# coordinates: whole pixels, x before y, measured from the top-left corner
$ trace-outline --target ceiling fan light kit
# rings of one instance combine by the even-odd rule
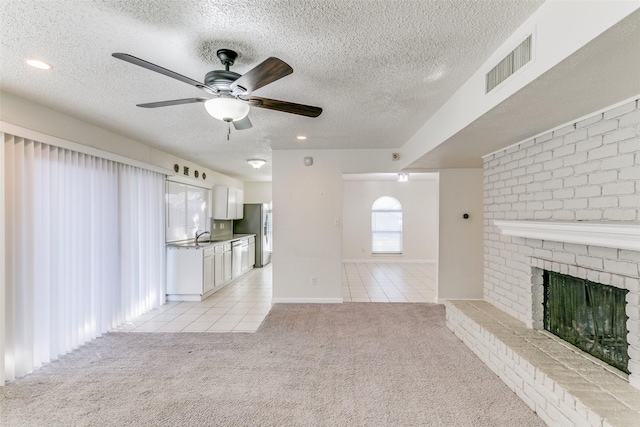
[[[220,97],[218,98],[214,98],[207,100],[204,104],[207,111],[211,116],[221,121],[230,122],[238,121],[244,118],[248,115],[250,108],[248,104],[235,98],[225,97]]]

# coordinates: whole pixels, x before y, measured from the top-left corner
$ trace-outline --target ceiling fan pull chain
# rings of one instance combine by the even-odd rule
[[[230,127],[231,121],[227,121],[228,126],[227,141],[231,140],[230,139],[230,132],[231,134]]]

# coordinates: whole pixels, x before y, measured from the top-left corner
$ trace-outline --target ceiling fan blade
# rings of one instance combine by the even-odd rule
[[[270,109],[304,116],[311,117],[318,117],[322,112],[322,108],[283,101],[251,96],[242,99],[249,101],[254,101],[250,104],[256,107]]]
[[[248,116],[246,116],[242,119],[237,121],[233,121],[233,124],[236,130],[243,130],[251,128],[252,126]]]
[[[270,57],[243,75],[231,84],[230,87],[233,91],[237,87],[242,87],[248,94],[274,81],[293,73],[293,69],[283,61],[274,57]]]
[[[210,87],[202,83],[177,73],[154,64],[131,55],[123,53],[113,53],[112,56],[116,58],[164,75],[188,84],[213,94],[218,92],[218,89]]]
[[[209,98],[190,98],[186,99],[182,99],[165,101],[148,103],[141,104],[137,104],[138,107],[149,108],[155,108],[169,106],[185,104],[201,102],[206,102]]]

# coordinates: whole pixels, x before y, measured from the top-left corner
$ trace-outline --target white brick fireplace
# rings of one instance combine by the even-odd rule
[[[524,323],[529,330],[542,329],[543,301],[542,270],[549,270],[628,290],[627,301],[630,384],[640,398],[640,345],[640,115],[639,96],[633,100],[579,120],[484,158],[484,301],[496,309]],[[583,419],[594,425],[626,425],[628,420],[640,423],[640,400],[636,408],[623,399],[615,400],[616,404],[623,402],[619,410],[609,416],[595,414],[588,420],[588,409],[582,418],[575,414],[579,405],[574,397],[566,404],[562,396],[554,395],[545,404],[531,400],[531,408],[549,409],[544,418],[547,423],[576,425]],[[482,358],[490,350],[473,348],[478,339],[470,337],[480,330],[494,338],[501,333],[488,323],[486,328],[471,325],[473,316],[462,315],[463,305],[449,304],[448,309],[448,325]],[[519,393],[517,384],[512,387],[526,401],[524,385]],[[519,382],[504,374],[505,383]],[[482,305],[478,303],[472,309],[483,311]],[[629,392],[627,383],[617,388]],[[598,378],[586,379],[597,386]],[[623,409],[632,411],[622,417]],[[500,375],[500,367],[491,367]],[[608,394],[615,394],[615,390],[606,389]],[[462,328],[457,322],[470,324]],[[554,417],[548,413],[565,413]],[[487,316],[500,319],[495,313]]]
[[[527,257],[530,268],[530,282],[531,316],[524,322],[535,329],[543,329],[543,271],[551,271],[630,291],[626,297],[626,312],[629,317],[627,324],[630,361],[629,366],[631,373],[628,381],[635,387],[640,389],[640,275],[638,270],[640,258],[640,225],[624,223],[561,222],[545,221],[506,221],[494,220],[493,222],[503,236],[512,236],[518,244],[534,246],[533,254]],[[618,256],[621,252],[625,253],[622,257]],[[639,261],[630,262],[631,258]]]

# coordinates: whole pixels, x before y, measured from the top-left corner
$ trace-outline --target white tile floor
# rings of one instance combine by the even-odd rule
[[[272,270],[270,264],[263,268],[256,268],[239,278],[201,302],[169,302],[157,309],[151,311],[120,327],[117,331],[142,332],[255,332],[270,310],[272,295]]]
[[[390,263],[343,263],[342,291],[344,302],[435,302],[436,264]]]
[[[271,309],[272,289],[272,269],[270,264],[265,267],[254,269],[201,302],[170,302],[118,328],[122,332],[255,332]],[[435,302],[435,264],[354,263],[344,263],[343,268],[343,281],[342,290],[344,302]]]

